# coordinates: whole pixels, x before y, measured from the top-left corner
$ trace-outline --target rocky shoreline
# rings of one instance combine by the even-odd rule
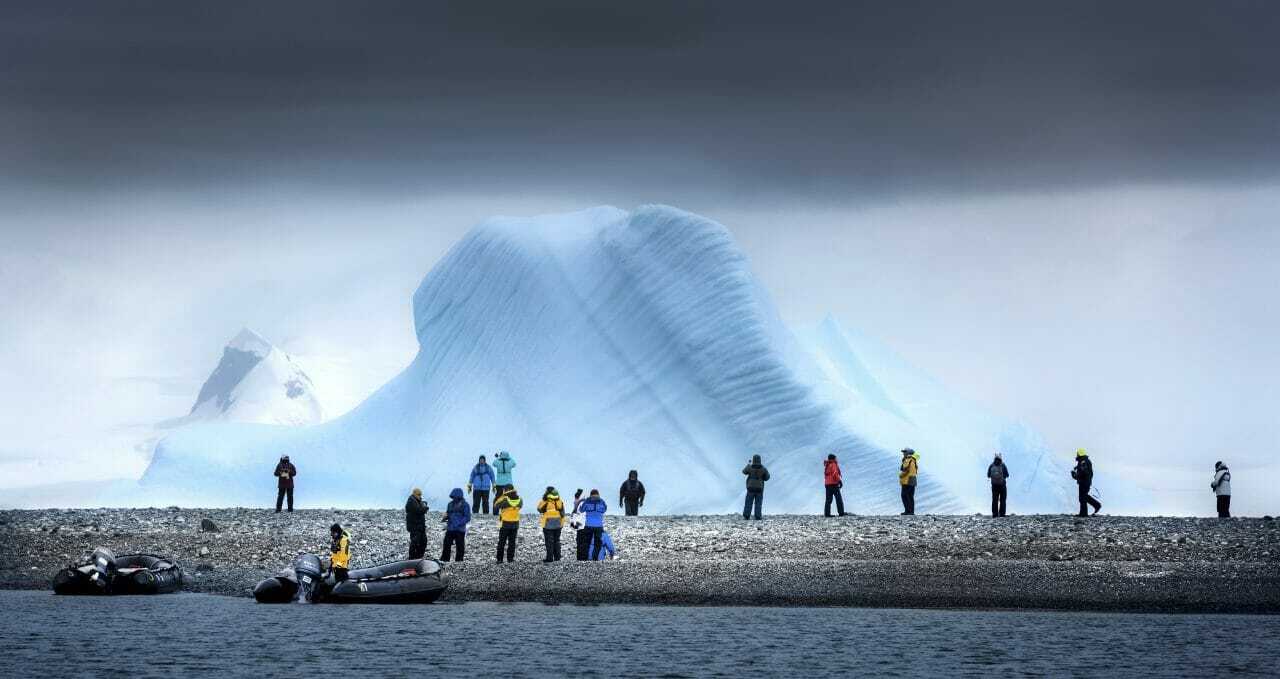
[[[1280,613],[1280,521],[1269,519],[1217,519],[1103,516],[1085,519],[1068,516],[928,516],[768,517],[762,522],[745,522],[735,516],[608,517],[608,526],[619,547],[619,560],[602,563],[542,563],[542,536],[535,516],[524,517],[516,564],[495,565],[496,523],[488,516],[472,522],[466,562],[451,564],[451,585],[442,602],[501,601],[590,604],[783,605],[976,608],[1126,611]],[[287,565],[298,552],[326,553],[328,526],[336,520],[351,529],[355,567],[402,558],[407,539],[400,510],[303,510],[290,514],[257,509],[72,509],[0,511],[0,588],[45,589],[57,568],[94,546],[105,545],[119,551],[170,554],[186,569],[186,590],[246,597],[259,580]],[[438,556],[443,529],[431,530],[428,556]],[[565,530],[564,553],[572,560],[573,537]]]

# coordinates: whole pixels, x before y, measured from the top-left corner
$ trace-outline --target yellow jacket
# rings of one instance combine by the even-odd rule
[[[349,568],[350,550],[349,546],[350,538],[349,533],[343,529],[340,537],[331,545],[331,563],[334,568]]]
[[[913,485],[918,472],[918,454],[912,454],[904,458],[901,464],[899,476],[900,485],[904,486]]]
[[[520,518],[520,510],[522,506],[522,500],[513,489],[501,495],[495,503],[495,508],[499,509],[499,519],[501,523],[518,522]]]
[[[545,528],[549,519],[562,519],[564,516],[564,504],[558,494],[551,494],[538,503],[537,509],[541,514],[540,526]]]

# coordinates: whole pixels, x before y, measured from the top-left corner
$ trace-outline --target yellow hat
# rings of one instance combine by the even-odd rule
[[[1088,455],[1087,451],[1085,449],[1081,448],[1076,450],[1076,457],[1084,457]]]
[[[420,488],[414,488],[412,491],[412,495],[417,496],[421,496],[422,492]]]

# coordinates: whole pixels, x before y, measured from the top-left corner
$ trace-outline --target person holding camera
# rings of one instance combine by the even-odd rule
[[[278,480],[278,490],[275,513],[281,513],[283,503],[287,495],[287,508],[290,513],[294,508],[294,478],[297,474],[297,468],[291,463],[288,455],[282,455],[274,471],[274,475]]]
[[[831,507],[833,499],[835,500],[838,516],[846,516],[841,492],[842,486],[842,474],[835,454],[829,454],[824,464],[824,477],[825,493],[824,516],[831,517]]]

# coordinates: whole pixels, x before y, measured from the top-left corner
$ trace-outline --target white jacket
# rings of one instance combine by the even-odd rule
[[[1229,469],[1225,467],[1217,471],[1214,480],[1211,484],[1211,487],[1218,496],[1231,496],[1231,478]]]

